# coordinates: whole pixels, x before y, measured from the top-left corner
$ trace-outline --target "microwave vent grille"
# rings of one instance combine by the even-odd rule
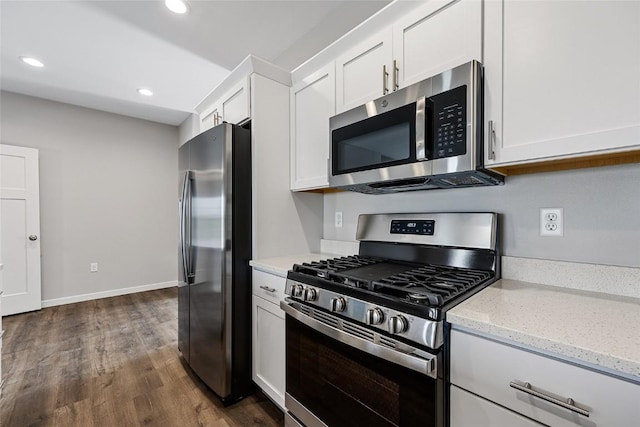
[[[486,182],[473,175],[459,175],[440,179],[443,182],[453,186],[468,186],[473,185],[484,184]]]

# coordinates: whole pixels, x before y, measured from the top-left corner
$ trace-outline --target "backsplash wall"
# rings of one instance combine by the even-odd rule
[[[503,255],[633,267],[640,267],[640,164],[626,165],[507,177],[505,186],[409,192],[386,195],[366,195],[348,192],[331,193],[324,196],[324,239],[354,240],[358,215],[362,213],[463,211],[494,211],[502,214],[502,233]],[[544,207],[559,207],[564,209],[564,237],[540,237],[539,232],[539,209]],[[343,228],[335,228],[334,221],[336,211],[343,212]]]

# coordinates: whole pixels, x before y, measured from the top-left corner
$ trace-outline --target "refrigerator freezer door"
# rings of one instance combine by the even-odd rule
[[[191,199],[190,204],[191,243],[188,249],[188,261],[190,280],[190,365],[200,378],[217,394],[222,397],[229,395],[231,386],[230,333],[230,306],[226,302],[230,291],[227,287],[225,258],[225,227],[228,220],[226,209],[227,198],[225,194],[227,167],[227,126],[221,126],[190,142]]]

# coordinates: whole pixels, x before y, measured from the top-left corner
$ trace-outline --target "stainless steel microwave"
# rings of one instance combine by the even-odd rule
[[[480,62],[472,61],[387,95],[330,118],[331,141],[329,167],[330,171],[329,180],[330,186],[364,193],[381,194],[402,191],[478,186],[499,185],[504,182],[502,175],[484,168],[482,122],[483,118],[482,105],[483,70]]]

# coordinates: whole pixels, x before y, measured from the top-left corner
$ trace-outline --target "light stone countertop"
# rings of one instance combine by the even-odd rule
[[[300,264],[304,262],[309,262],[342,256],[328,253],[305,253],[279,257],[259,259],[250,261],[250,266],[251,266],[258,270],[283,277],[286,277],[288,271],[292,268],[294,264]]]
[[[445,319],[456,328],[508,341],[532,350],[584,365],[640,382],[640,299],[531,283],[513,280],[502,279],[448,311]]]

